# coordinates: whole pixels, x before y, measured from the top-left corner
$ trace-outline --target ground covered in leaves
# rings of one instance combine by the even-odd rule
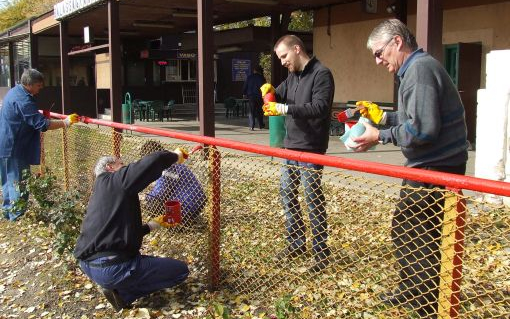
[[[223,297],[208,293],[205,286],[191,278],[183,285],[154,294],[150,297],[137,301],[132,309],[116,313],[93,284],[83,275],[70,255],[59,256],[54,252],[51,238],[45,225],[31,224],[26,218],[14,223],[5,221],[0,221],[0,318],[125,318],[203,318],[209,316],[218,317],[223,310],[221,304]],[[217,300],[216,304],[210,301]]]

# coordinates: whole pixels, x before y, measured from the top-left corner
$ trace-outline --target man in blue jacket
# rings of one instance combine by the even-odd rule
[[[400,146],[407,160],[404,166],[464,175],[466,168],[468,143],[463,105],[456,87],[441,63],[418,47],[415,37],[403,23],[395,18],[381,23],[372,31],[367,42],[367,48],[372,52],[377,64],[386,67],[390,73],[396,73],[400,80],[398,92],[398,112],[385,113],[375,105],[360,111],[376,124],[387,124],[390,128],[379,130],[365,122],[366,132],[361,136],[352,140],[358,144],[357,151],[365,151],[374,145],[390,143]],[[393,215],[391,236],[395,249],[395,256],[400,267],[398,287],[393,291],[380,296],[387,305],[411,307],[421,318],[436,318],[440,265],[441,258],[440,245],[444,211],[444,192],[436,190],[445,187],[404,179],[399,201]]]
[[[79,118],[77,114],[71,114],[64,120],[53,120],[47,119],[39,112],[34,98],[44,86],[44,75],[35,69],[26,69],[21,76],[21,83],[10,89],[3,101],[3,105],[0,109],[0,173],[2,184],[2,194],[3,198],[2,209],[4,218],[13,221],[23,215],[24,211],[16,208],[15,203],[20,198],[22,191],[20,183],[22,179],[22,172],[29,169],[31,165],[38,165],[40,161],[40,132],[66,127],[77,122]],[[26,192],[24,199],[28,199]]]
[[[284,148],[292,150],[321,154],[325,154],[328,147],[329,137],[330,117],[334,93],[334,81],[330,70],[325,67],[314,57],[309,57],[302,40],[293,35],[287,35],[280,38],[274,46],[274,50],[284,67],[288,68],[289,72],[288,78],[275,89],[277,102],[268,102],[264,107],[265,114],[274,115],[286,115],[286,135],[284,141]],[[286,160],[287,165],[283,167],[282,172],[280,192],[286,216],[288,237],[287,235],[288,246],[277,255],[278,259],[285,258],[294,258],[305,253],[306,247],[305,227],[298,199],[298,189],[301,182],[304,187],[305,201],[308,208],[312,234],[312,245],[315,261],[314,265],[308,270],[312,272],[319,272],[330,264],[330,250],[327,244],[328,235],[325,202],[321,184],[323,166],[305,162],[290,160]]]
[[[263,71],[261,67],[257,65],[252,70],[252,74],[250,74],[244,84],[243,89],[243,95],[249,99],[249,124],[250,130],[254,130],[255,124],[255,119],[257,119],[260,129],[263,129],[265,127],[263,119],[262,108],[263,103],[261,95],[260,88],[266,81],[263,75]]]

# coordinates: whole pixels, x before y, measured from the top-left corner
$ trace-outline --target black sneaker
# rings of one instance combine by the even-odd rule
[[[309,272],[314,273],[318,273],[322,271],[326,268],[328,267],[331,262],[329,255],[327,256],[322,255],[321,257],[315,257],[315,262],[308,270]]]
[[[116,312],[129,307],[129,305],[124,302],[116,290],[111,290],[103,288],[101,288],[101,291],[105,297],[112,306]]]
[[[305,247],[301,247],[297,248],[291,246],[287,246],[287,247],[278,253],[275,258],[278,260],[288,259],[292,259],[297,257],[305,253],[306,252],[306,248]]]
[[[420,307],[419,299],[419,295],[415,295],[417,294],[414,290],[410,291],[401,291],[397,288],[395,291],[383,293],[379,294],[380,300],[385,304],[392,307],[399,307],[399,306],[407,308],[411,310],[416,309]]]

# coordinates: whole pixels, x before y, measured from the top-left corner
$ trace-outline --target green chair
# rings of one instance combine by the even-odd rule
[[[150,103],[148,103],[147,113],[147,117],[152,119],[152,121],[156,121],[156,117],[159,121],[163,121],[162,115],[164,104],[164,102],[160,100],[153,100],[155,101],[150,101]]]

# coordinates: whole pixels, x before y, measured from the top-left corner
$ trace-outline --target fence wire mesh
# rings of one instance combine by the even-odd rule
[[[191,278],[208,286],[212,285],[235,296],[244,296],[271,311],[283,296],[287,296],[302,318],[506,318],[510,315],[510,217],[508,208],[484,203],[473,196],[467,196],[446,189],[417,187],[411,183],[403,185],[384,179],[326,167],[322,170],[290,165],[279,159],[228,150],[217,151],[211,147],[194,152],[183,165],[174,165],[165,171],[161,178],[139,194],[145,221],[164,213],[164,202],[169,199],[180,200],[183,211],[183,223],[173,228],[149,234],[144,252],[186,260],[194,274]],[[76,124],[68,130],[64,140],[58,131],[44,133],[45,164],[58,176],[69,179],[69,187],[90,195],[93,181],[92,169],[99,156],[120,153],[125,163],[133,162],[146,154],[161,149],[171,150],[183,144],[174,144],[134,135],[116,133],[111,129]],[[68,177],[63,166],[68,160]]]

